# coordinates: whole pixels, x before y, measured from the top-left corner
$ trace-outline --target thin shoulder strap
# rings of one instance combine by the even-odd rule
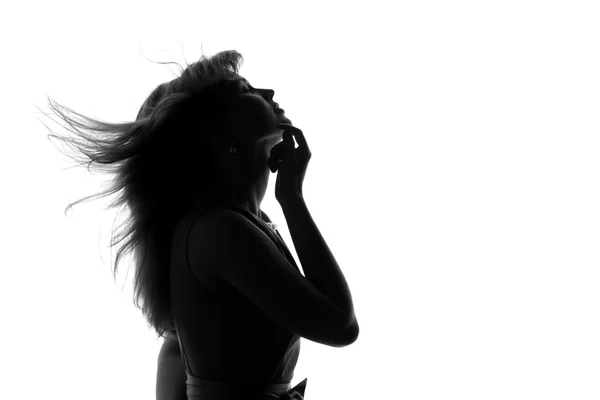
[[[180,331],[177,326],[177,322],[173,321],[175,326],[175,333],[176,333],[180,349],[182,364],[184,365],[186,372],[186,376],[188,373],[192,375],[192,371],[187,359],[184,347],[179,332]]]

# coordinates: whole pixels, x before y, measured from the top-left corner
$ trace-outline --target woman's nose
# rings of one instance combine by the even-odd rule
[[[270,89],[263,89],[264,96],[267,101],[272,101],[274,95],[274,91]]]

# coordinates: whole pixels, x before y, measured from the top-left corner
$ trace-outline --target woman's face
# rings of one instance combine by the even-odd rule
[[[245,135],[249,135],[254,139],[262,139],[272,137],[275,133],[281,135],[281,131],[275,125],[279,123],[291,124],[291,121],[286,117],[283,109],[279,109],[277,104],[273,100],[274,91],[270,89],[260,89],[252,87],[246,79],[240,77],[229,84],[232,90],[230,100],[230,118],[229,122],[234,131]]]

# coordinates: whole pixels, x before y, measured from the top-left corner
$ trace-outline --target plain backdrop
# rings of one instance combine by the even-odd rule
[[[313,154],[304,183],[306,203],[350,284],[360,328],[360,337],[352,346],[335,349],[302,339],[302,350],[292,385],[307,377],[306,400],[346,399],[598,399],[600,395],[599,247],[600,233],[600,55],[600,14],[595,1],[300,1],[129,1],[81,2],[57,0],[14,3],[0,11],[2,148],[1,241],[2,245],[0,395],[1,399],[154,399],[157,355],[161,344],[132,303],[130,258],[123,259],[117,283],[110,274],[116,251],[109,248],[110,232],[126,211],[104,210],[112,198],[81,203],[65,216],[64,209],[71,202],[105,189],[110,176],[88,173],[85,167],[76,168],[49,139],[42,121],[65,134],[35,107],[48,111],[46,96],[91,116],[110,121],[131,121],[151,89],[175,76],[179,69],[149,61],[195,62],[201,56],[235,48],[245,56],[241,74],[256,87],[275,89],[275,99],[304,133]],[[274,174],[261,207],[271,216],[298,261],[282,212],[274,196]]]

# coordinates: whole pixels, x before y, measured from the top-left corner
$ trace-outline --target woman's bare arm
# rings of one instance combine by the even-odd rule
[[[156,400],[186,400],[186,380],[187,378],[185,368],[182,363],[181,355],[177,337],[169,336],[164,339],[158,358],[156,389]]]

